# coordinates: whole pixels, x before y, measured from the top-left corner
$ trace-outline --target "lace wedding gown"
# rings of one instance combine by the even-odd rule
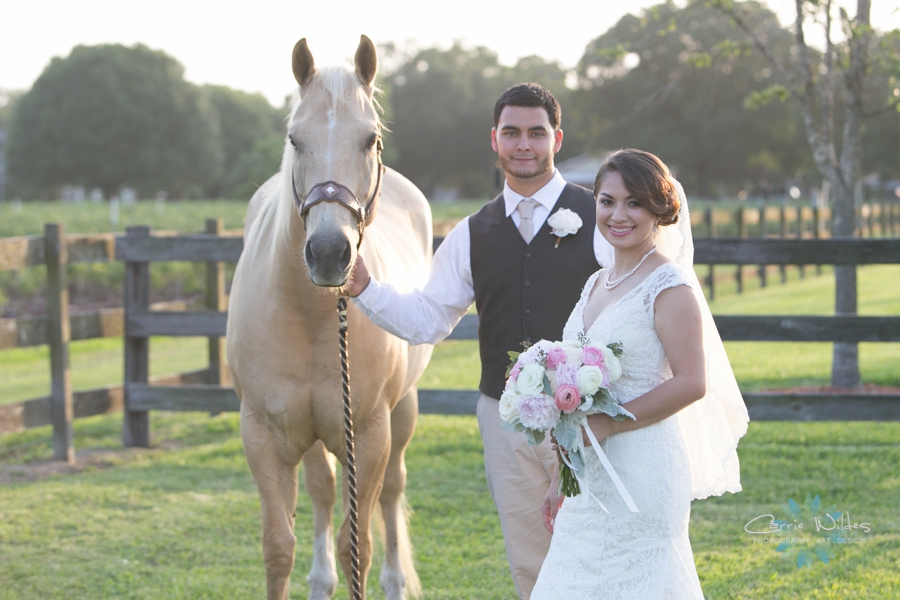
[[[691,471],[676,415],[657,423],[634,431],[613,435],[599,442],[639,509],[638,513],[630,512],[591,448],[585,448],[586,475],[580,496],[566,498],[556,518],[550,549],[530,600],[621,600],[703,599],[688,535],[691,495]],[[623,343],[622,376],[610,389],[623,404],[645,393],[672,376],[654,325],[654,303],[658,294],[667,288],[689,284],[678,266],[664,263],[635,288],[603,311],[585,334],[594,344],[605,345],[615,342]],[[575,339],[583,328],[583,309],[597,278],[606,276],[602,270],[590,277],[565,327],[563,339]],[[611,514],[605,513],[587,490],[605,505]]]

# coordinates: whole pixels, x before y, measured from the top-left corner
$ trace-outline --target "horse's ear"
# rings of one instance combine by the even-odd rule
[[[295,78],[301,88],[305,87],[315,73],[315,67],[313,57],[309,49],[305,38],[301,38],[295,45],[292,55],[292,67]]]
[[[374,80],[377,72],[377,54],[376,49],[372,41],[366,35],[361,35],[360,42],[355,55],[355,67],[357,75],[362,84],[372,89]]]

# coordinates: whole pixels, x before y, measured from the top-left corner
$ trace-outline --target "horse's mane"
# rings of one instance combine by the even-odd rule
[[[321,83],[329,99],[330,109],[336,113],[340,112],[347,103],[356,102],[362,109],[370,100],[376,108],[376,114],[384,111],[374,96],[382,94],[382,90],[376,86],[371,101],[355,72],[349,66],[328,66],[317,70],[313,77],[310,87],[317,81]],[[302,101],[302,94],[294,94],[292,114],[296,111]]]

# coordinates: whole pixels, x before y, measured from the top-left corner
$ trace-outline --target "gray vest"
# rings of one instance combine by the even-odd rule
[[[496,399],[500,397],[505,383],[505,373],[510,361],[508,351],[523,351],[522,342],[536,342],[541,339],[560,340],[567,318],[579,298],[585,282],[599,267],[594,254],[595,203],[591,191],[571,183],[567,183],[551,213],[565,207],[579,214],[584,224],[575,234],[562,238],[558,247],[546,221],[529,245],[525,243],[511,218],[506,216],[503,194],[488,203],[469,218],[471,263],[476,307],[479,317],[479,340],[482,369],[479,389],[483,394]]]

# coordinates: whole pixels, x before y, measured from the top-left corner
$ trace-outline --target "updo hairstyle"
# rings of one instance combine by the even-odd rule
[[[598,198],[603,178],[607,173],[614,171],[620,174],[626,188],[637,202],[657,218],[660,226],[671,225],[677,222],[680,203],[674,179],[671,175],[667,166],[657,157],[651,153],[636,149],[623,149],[610,154],[599,169],[594,182],[594,197]]]

